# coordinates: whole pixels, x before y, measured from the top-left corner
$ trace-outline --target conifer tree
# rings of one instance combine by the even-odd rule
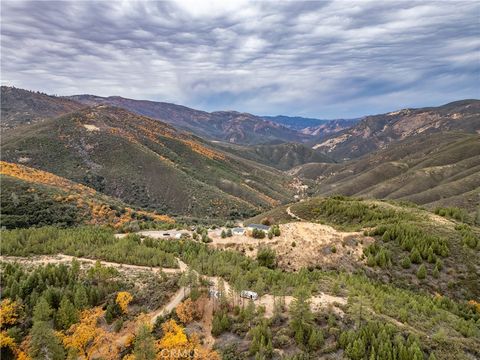
[[[57,322],[61,327],[63,329],[67,329],[73,324],[78,321],[78,315],[77,311],[74,306],[68,298],[65,295],[60,302],[60,306],[57,312]]]
[[[154,360],[156,356],[156,351],[154,337],[153,337],[149,328],[147,324],[142,324],[139,328],[135,337],[134,346],[134,352],[135,360]]]

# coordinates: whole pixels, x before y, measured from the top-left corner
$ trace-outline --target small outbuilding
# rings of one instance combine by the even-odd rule
[[[232,229],[232,235],[244,235],[246,231],[245,228],[237,227],[236,227]]]
[[[254,229],[261,230],[265,232],[268,232],[270,229],[270,227],[262,224],[250,224],[249,226],[248,224],[248,229],[252,230]]]

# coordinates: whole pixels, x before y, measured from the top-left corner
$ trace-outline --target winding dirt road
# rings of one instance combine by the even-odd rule
[[[291,217],[300,221],[303,221],[303,219],[298,216],[291,211],[291,207],[289,205],[286,210],[287,214]]]

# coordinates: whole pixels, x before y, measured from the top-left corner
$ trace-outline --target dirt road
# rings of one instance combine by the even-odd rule
[[[286,211],[289,216],[293,218],[298,220],[303,221],[303,219],[302,219],[291,211],[291,207],[289,207],[291,206],[287,207]]]
[[[169,301],[168,303],[159,309],[149,314],[151,316],[150,323],[153,325],[156,321],[158,317],[163,316],[170,313],[172,311],[189,295],[189,289],[184,287],[183,287],[179,289]]]
[[[127,269],[149,271],[156,273],[162,272],[171,274],[174,273],[180,273],[185,271],[186,264],[180,261],[179,262],[179,268],[168,268],[152,267],[136,265],[118,263],[99,260],[80,257],[77,257],[61,254],[55,255],[45,255],[29,257],[0,256],[0,261],[11,262],[15,262],[27,264],[39,264],[43,265],[48,264],[53,264],[70,263],[74,258],[81,263],[95,264],[98,260],[101,265],[112,267],[119,269]]]

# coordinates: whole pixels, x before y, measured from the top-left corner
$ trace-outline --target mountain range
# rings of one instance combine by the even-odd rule
[[[406,200],[431,207],[456,205],[474,212],[479,202],[480,174],[480,100],[458,101],[435,108],[409,109],[351,120],[326,120],[278,116],[269,118],[232,111],[206,112],[168,103],[89,95],[62,97],[2,86],[1,100],[2,134],[1,144],[2,160],[47,172],[90,188],[97,192],[134,207],[176,216],[220,218],[247,217],[307,194],[326,195],[337,194]]]

